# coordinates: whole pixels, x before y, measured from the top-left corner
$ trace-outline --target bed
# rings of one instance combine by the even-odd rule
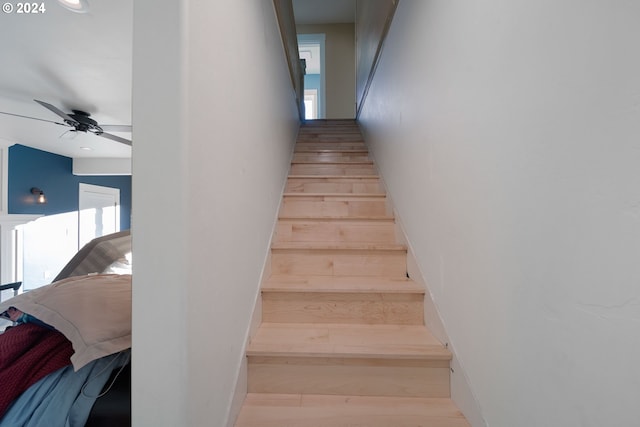
[[[0,426],[23,427],[72,427],[131,426],[130,420],[131,274],[131,262],[125,256],[132,251],[129,231],[125,231],[95,239],[83,247],[62,270],[51,284],[16,296],[0,303],[0,316],[8,317],[20,314],[18,322],[0,334],[0,419]],[[3,288],[18,289],[19,284],[9,284]]]

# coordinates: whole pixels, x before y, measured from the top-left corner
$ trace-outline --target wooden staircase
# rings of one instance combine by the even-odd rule
[[[406,276],[406,246],[397,243],[395,223],[382,186],[356,123],[352,120],[309,121],[301,126],[271,249],[271,276],[262,288],[262,322],[248,346],[248,393],[235,427],[469,427],[468,423],[450,399],[450,353],[424,326],[424,289]]]

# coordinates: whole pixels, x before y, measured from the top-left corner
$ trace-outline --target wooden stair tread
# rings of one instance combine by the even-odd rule
[[[333,131],[338,132],[344,133],[345,131],[349,132],[360,133],[360,129],[357,123],[341,123],[337,124],[333,124],[311,125],[304,124],[300,127],[300,131],[307,131],[328,133]]]
[[[361,153],[369,155],[368,149],[365,148],[361,149],[352,149],[354,148],[346,149],[324,149],[304,148],[300,149],[299,147],[294,150],[294,154],[356,154]]]
[[[346,177],[350,177],[355,175],[359,175],[363,173],[374,176],[378,176],[373,166],[374,165],[362,165],[358,166],[350,165],[358,170],[351,169],[346,165],[323,165],[316,163],[317,164],[299,165],[291,165],[295,170],[292,169],[291,173],[300,173],[300,169],[306,169],[303,171],[310,175],[314,175],[314,172],[320,175],[328,173],[337,173]]]
[[[378,243],[340,242],[341,243],[327,242],[297,242],[286,242],[274,243],[270,246],[272,250],[319,250],[342,251],[406,251],[407,249],[405,245],[400,244]]]
[[[334,130],[338,131],[343,129],[356,132],[354,131],[361,132],[358,124],[354,122],[349,123],[344,123],[330,124],[326,123],[322,124],[313,124],[309,125],[308,123],[302,124],[299,129],[302,131],[323,131],[326,129]]]
[[[350,162],[365,162],[370,160],[368,153],[355,154],[337,153],[327,154],[329,153],[303,153],[297,152],[292,159],[293,162],[328,163],[335,162],[339,163]]]
[[[248,393],[235,427],[408,427],[470,427],[461,412],[449,398],[393,397],[330,395],[290,394],[260,393]]]
[[[307,292],[356,293],[366,293],[370,292],[383,293],[411,293],[424,294],[425,290],[422,286],[410,279],[406,278],[364,277],[354,276],[350,277],[338,276],[310,276],[272,275],[262,286],[262,292]]]
[[[313,147],[315,143],[322,146],[320,147],[314,147],[314,149],[362,149],[366,148],[366,144],[362,138],[358,137],[343,138],[339,139],[333,138],[323,138],[316,136],[309,135],[307,136],[299,137],[296,144],[298,144],[298,148],[310,148],[303,146],[307,145]]]
[[[335,146],[335,144],[328,142],[309,142],[296,145],[293,153],[303,153],[316,152],[319,150],[326,150],[327,153],[331,152],[336,153],[347,153],[353,150],[359,151],[368,150],[365,144],[361,142],[343,142],[341,146]]]
[[[302,215],[295,216],[291,215],[283,215],[278,217],[278,220],[301,220],[334,221],[385,221],[394,222],[395,218],[392,216],[377,216],[373,215],[361,216],[328,216],[310,215],[306,216]]]
[[[341,130],[328,131],[322,130],[306,130],[298,134],[298,141],[318,138],[321,139],[329,139],[333,141],[341,141],[347,139],[355,139],[363,141],[362,135],[359,131],[354,129],[349,131]]]
[[[300,126],[300,130],[311,130],[311,129],[323,131],[330,130],[335,130],[339,131],[343,129],[351,130],[360,132],[359,126],[356,122],[352,121],[347,123],[311,123],[306,122]]]
[[[292,160],[291,164],[309,165],[309,164],[326,166],[331,165],[355,165],[360,164],[373,165],[373,161],[369,160],[353,160],[337,161],[332,159],[331,161],[322,161],[300,160]]]
[[[300,126],[300,131],[308,131],[306,130],[320,131],[325,133],[331,131],[335,131],[344,132],[344,130],[351,130],[359,133],[360,131],[359,127],[357,123],[346,123],[332,124],[328,123],[316,124],[311,124],[305,123]]]
[[[358,124],[357,123],[353,124],[342,124],[336,125],[310,126],[304,125],[300,126],[299,130],[299,134],[306,133],[321,133],[325,134],[344,133],[350,134],[351,133],[355,133],[362,134],[361,130]]]
[[[354,180],[379,180],[379,176],[375,175],[347,175],[349,176],[341,175],[289,175],[288,178],[291,179],[308,179],[312,180],[325,179]]]
[[[320,134],[320,135],[335,134],[341,135],[348,134],[354,134],[361,135],[361,131],[357,125],[350,125],[346,126],[312,126],[310,127],[301,125],[299,135]]]
[[[309,153],[332,154],[350,154],[363,153],[368,154],[368,148],[358,149],[311,149],[307,148],[303,150],[294,150],[294,153]]]
[[[326,193],[328,192],[320,193],[314,193],[292,192],[283,193],[283,197],[316,197],[339,198],[368,198],[366,197],[375,198],[386,198],[386,193]]]
[[[373,174],[369,175],[290,175],[287,180],[284,190],[285,194],[292,193],[319,194],[385,194],[385,190],[381,184],[379,177]]]
[[[392,216],[371,216],[349,217],[332,217],[310,216],[280,216],[277,220],[287,222],[318,222],[339,223],[343,223],[347,224],[352,223],[363,223],[372,222],[376,223],[383,222],[387,222],[394,223],[396,219]]]
[[[298,134],[297,143],[301,144],[323,142],[332,144],[347,143],[353,142],[365,145],[365,143],[360,133],[356,132],[350,132],[346,133],[340,132],[330,133],[308,132]]]
[[[308,131],[299,133],[297,139],[298,143],[322,141],[335,142],[360,142],[364,145],[364,140],[361,133],[357,131],[349,132],[337,131],[331,132]]]
[[[247,356],[280,357],[321,357],[371,359],[404,359],[446,361],[451,360],[451,353],[422,325],[353,324],[291,323],[269,323],[263,322],[258,328],[247,349]]]

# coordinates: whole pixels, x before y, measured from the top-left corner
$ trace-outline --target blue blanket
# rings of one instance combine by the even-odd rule
[[[130,350],[101,358],[91,362],[76,372],[71,365],[61,369],[43,378],[28,389],[14,402],[0,421],[0,427],[84,427],[94,403],[108,379],[113,369],[117,369],[128,363],[130,356]]]

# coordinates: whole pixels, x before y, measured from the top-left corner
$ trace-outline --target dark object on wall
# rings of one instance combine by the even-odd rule
[[[31,194],[36,195],[37,197],[36,202],[40,204],[42,204],[46,203],[46,198],[43,191],[40,189],[36,187],[32,187],[30,190]]]

